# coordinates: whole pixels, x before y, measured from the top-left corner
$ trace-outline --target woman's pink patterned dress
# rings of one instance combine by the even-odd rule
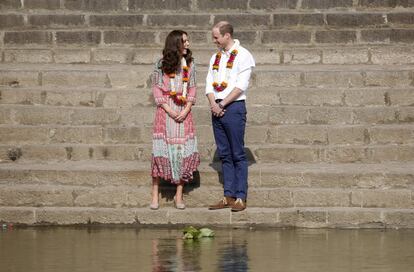
[[[200,163],[200,158],[197,147],[197,141],[191,110],[186,118],[182,123],[178,123],[168,115],[160,105],[166,103],[177,112],[181,112],[185,106],[177,105],[169,95],[170,89],[170,80],[168,76],[161,71],[161,61],[158,61],[152,76],[152,89],[155,100],[157,106],[155,116],[153,131],[152,172],[152,177],[159,177],[172,183],[177,184],[181,182],[190,182],[193,178],[193,173],[197,168]],[[195,67],[193,62],[190,67],[190,76],[188,84],[187,100],[194,104],[196,100]],[[183,86],[182,81],[182,71],[175,78],[175,86],[178,96],[182,93]]]

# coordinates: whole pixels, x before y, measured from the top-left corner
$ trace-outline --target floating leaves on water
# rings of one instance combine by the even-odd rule
[[[202,228],[198,230],[192,226],[190,226],[183,229],[183,239],[198,239],[204,237],[214,237],[215,233],[211,229],[207,228]]]

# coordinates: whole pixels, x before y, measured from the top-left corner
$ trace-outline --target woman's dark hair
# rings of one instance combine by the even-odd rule
[[[167,35],[164,48],[162,52],[163,56],[162,61],[162,71],[165,73],[175,73],[181,69],[181,59],[183,56],[186,60],[188,66],[190,66],[192,59],[192,54],[191,50],[187,49],[186,55],[182,56],[183,45],[184,47],[183,39],[183,35],[189,35],[185,31],[181,30],[173,30]]]

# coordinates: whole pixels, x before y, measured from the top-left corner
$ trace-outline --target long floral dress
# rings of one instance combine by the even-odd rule
[[[185,108],[185,105],[177,105],[169,95],[170,89],[170,78],[161,71],[161,60],[156,63],[155,71],[152,74],[152,90],[156,105],[157,105],[153,127],[153,145],[151,169],[152,169],[152,177],[158,177],[175,184],[182,182],[190,182],[193,178],[193,173],[197,168],[200,163],[200,157],[197,147],[197,140],[191,110],[188,114],[186,118],[183,122],[179,123],[170,117],[160,105],[167,103],[172,109],[179,113]],[[196,89],[195,66],[192,61],[189,72],[189,79],[187,93],[187,101],[195,103],[196,99]],[[182,81],[182,71],[175,76],[175,86],[178,96],[182,93],[183,86]]]

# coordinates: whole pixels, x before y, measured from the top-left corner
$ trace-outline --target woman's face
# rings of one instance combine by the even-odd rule
[[[182,50],[182,54],[185,55],[187,54],[187,49],[188,49],[190,44],[189,41],[188,36],[185,34],[183,34],[182,37],[182,41],[183,45]]]

